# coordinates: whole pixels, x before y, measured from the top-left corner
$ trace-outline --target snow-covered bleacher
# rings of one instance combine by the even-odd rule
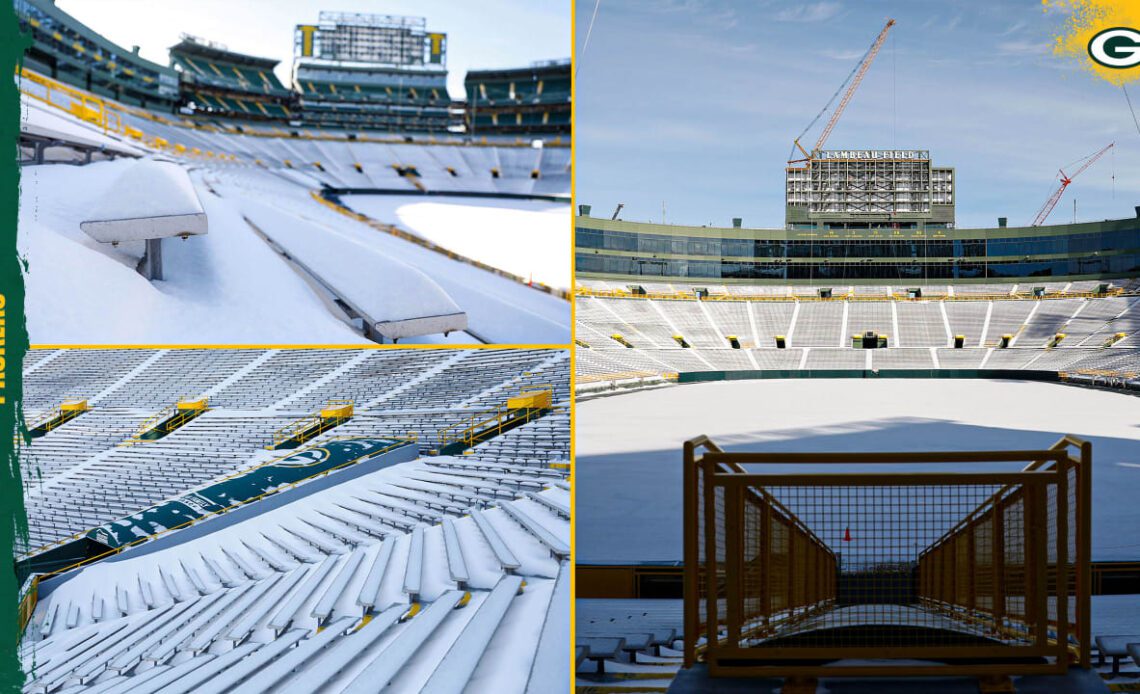
[[[1064,372],[1109,371],[1126,375],[1140,373],[1140,297],[1133,294],[1089,295],[1100,283],[1045,283],[1046,298],[1036,298],[1013,285],[970,285],[943,287],[926,298],[909,298],[901,287],[852,287],[821,301],[817,288],[787,287],[709,288],[717,293],[704,301],[684,297],[684,287],[663,284],[641,285],[650,296],[631,296],[626,285],[587,279],[577,299],[578,378],[581,383],[650,379],[685,371],[835,369],[848,370],[965,369],[1023,369]],[[888,349],[852,349],[852,336],[868,332],[888,336]],[[963,336],[964,349],[954,349],[955,337]],[[777,348],[777,336],[785,337],[785,349]],[[1000,346],[1005,335],[1011,336],[1008,348]],[[735,337],[740,348],[734,349],[728,337]],[[1052,346],[1059,333],[1065,337]]]
[[[140,282],[135,270],[140,252],[131,242],[100,248],[81,242],[64,262],[59,242],[85,239],[74,233],[87,211],[114,197],[109,187],[139,161],[101,161],[82,167],[33,166],[22,179],[21,250],[30,260],[28,295],[31,340],[43,344],[134,344],[350,343],[368,340],[561,345],[569,341],[568,256],[542,253],[543,261],[520,259],[514,251],[520,237],[539,248],[565,250],[567,238],[543,230],[558,227],[555,211],[569,212],[570,148],[560,143],[497,137],[475,141],[459,136],[374,135],[266,124],[226,125],[166,116],[107,102],[108,123],[87,123],[69,110],[87,97],[78,90],[38,92],[49,88],[25,76],[21,83],[30,104],[22,128],[30,138],[40,116],[68,122],[74,147],[92,147],[90,136],[115,142],[121,155],[173,161],[185,167],[212,231],[183,244],[164,243],[164,290]],[[422,204],[431,210],[409,222],[396,210]],[[487,243],[473,249],[462,242],[486,228]],[[464,218],[462,209],[483,207],[487,218]],[[107,306],[120,315],[146,316],[147,320],[111,320]],[[476,197],[540,198],[536,200],[486,202]],[[524,217],[532,218],[534,228],[517,228]]]
[[[342,437],[403,438],[416,431],[421,451],[431,449],[438,430],[494,407],[524,389],[552,386],[554,411],[476,445],[464,456],[426,456],[332,485],[233,524],[204,520],[182,541],[177,531],[109,558],[39,582],[37,604],[21,648],[30,691],[376,691],[460,692],[465,688],[538,693],[564,686],[570,671],[564,655],[569,605],[569,354],[564,350],[76,350],[32,350],[27,361],[28,400],[47,410],[66,398],[86,398],[91,409],[22,447],[32,546],[64,538],[258,464],[277,454],[263,450],[275,430],[335,397],[356,400],[355,417],[304,444],[312,447]],[[159,439],[123,446],[147,416],[176,398],[208,395],[210,410]],[[210,372],[208,354],[216,355],[217,374]]]

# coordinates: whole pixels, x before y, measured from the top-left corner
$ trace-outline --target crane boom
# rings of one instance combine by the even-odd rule
[[[820,150],[823,146],[847,105],[850,101],[884,42],[890,28],[895,24],[895,20],[890,18],[879,34],[863,61],[839,104],[821,133],[813,148],[813,152]]]
[[[798,148],[805,158],[788,162],[810,160],[814,154],[822,148],[854,94],[881,48],[890,29],[895,23],[895,19],[888,19],[886,24],[862,59],[856,70],[852,74],[849,85],[843,96],[820,135],[810,154],[801,146],[797,137],[794,141],[794,148]],[[808,128],[818,120],[819,114]],[[830,101],[824,108],[830,106]]]
[[[1039,210],[1030,226],[1041,226],[1059,201],[1067,187],[1077,175],[1086,170],[1110,149],[1115,145],[1111,143],[1095,153],[1084,158],[1083,163],[1070,175],[1066,175],[1063,169],[1059,170],[1060,176],[1060,185],[1046,201]]]

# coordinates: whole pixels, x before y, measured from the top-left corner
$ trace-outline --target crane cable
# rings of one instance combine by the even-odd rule
[[[855,65],[847,77],[835,92],[823,108],[794,140],[798,142],[819,120],[828,110],[837,98],[844,90],[847,86],[867,57],[871,50],[870,46],[860,59]],[[794,157],[796,148],[794,142],[787,158],[790,160]]]
[[[1138,134],[1140,134],[1140,121],[1137,117],[1136,111],[1133,107],[1130,97],[1124,84],[1121,84],[1122,90],[1123,91],[1129,108],[1133,118],[1134,123],[1136,126]]]
[[[576,77],[581,65],[581,56],[585,53],[599,10],[601,0],[596,0],[595,6],[591,18],[583,44],[575,62],[575,67],[574,76]]]

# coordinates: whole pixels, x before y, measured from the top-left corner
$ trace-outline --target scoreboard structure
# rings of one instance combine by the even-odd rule
[[[823,150],[815,152],[805,165],[786,167],[786,225],[788,229],[886,228],[901,229],[954,228],[954,172],[953,168],[933,166],[928,150]]]
[[[302,59],[344,63],[374,64],[398,67],[435,66],[446,66],[446,34],[427,30],[425,18],[419,17],[321,11],[317,24],[297,25],[295,32],[295,56]]]

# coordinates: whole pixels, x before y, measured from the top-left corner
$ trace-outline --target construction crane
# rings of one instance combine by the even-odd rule
[[[1063,169],[1059,169],[1060,179],[1060,186],[1041,207],[1030,226],[1039,226],[1043,224],[1063,195],[1066,189],[1078,175],[1088,168],[1113,147],[1114,143],[1110,144],[1093,154],[1071,163],[1083,162],[1071,175],[1067,175]]]
[[[789,154],[789,164],[797,163],[811,160],[816,152],[821,150],[841,115],[853,96],[883,44],[889,30],[895,23],[895,19],[888,19],[886,24],[861,60],[825,106],[793,142],[793,147]],[[799,140],[814,126],[835,100],[844,86],[850,84],[810,152],[804,149]],[[798,147],[804,158],[792,159]]]

